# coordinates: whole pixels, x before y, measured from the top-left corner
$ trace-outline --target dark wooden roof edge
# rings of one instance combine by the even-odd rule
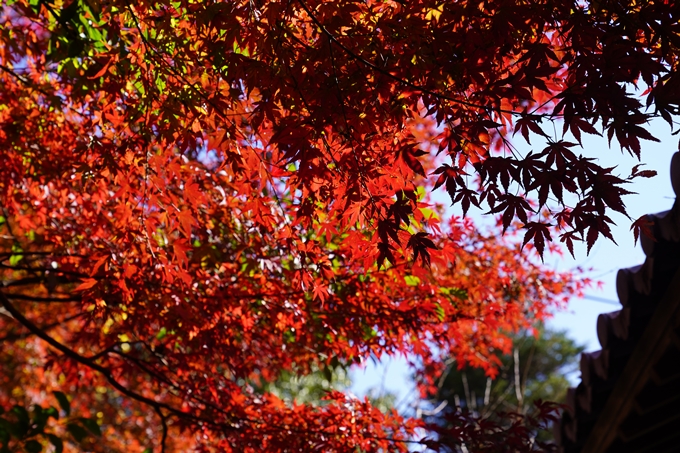
[[[635,403],[634,398],[648,379],[655,363],[674,337],[671,332],[680,320],[680,204],[677,199],[671,210],[646,216],[651,223],[653,237],[641,235],[640,242],[646,258],[643,264],[632,268],[619,270],[616,281],[617,294],[623,309],[614,312],[601,314],[598,318],[596,329],[603,350],[581,354],[581,383],[567,392],[567,409],[554,428],[555,437],[562,453],[604,453],[617,436],[617,430]],[[680,192],[680,151],[671,158],[671,181],[676,197]]]
[[[678,270],[654,314],[648,323],[647,327],[630,357],[624,370],[618,379],[583,448],[581,453],[603,453],[611,443],[616,435],[618,427],[628,413],[635,401],[630,395],[636,395],[643,387],[651,373],[653,366],[664,352],[667,346],[672,340],[672,331],[680,317],[680,270]]]

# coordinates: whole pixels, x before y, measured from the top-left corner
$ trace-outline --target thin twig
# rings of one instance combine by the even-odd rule
[[[68,317],[64,319],[41,327],[41,330],[48,331],[80,317],[86,314],[82,312]],[[29,332],[18,333],[14,334],[8,334],[0,338],[0,343],[7,342],[11,342],[23,339],[30,337],[33,333],[29,331]]]

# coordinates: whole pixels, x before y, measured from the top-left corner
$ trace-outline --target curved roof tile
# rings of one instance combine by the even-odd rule
[[[583,354],[580,361],[581,381],[576,388],[569,389],[565,410],[555,428],[555,436],[561,453],[611,453],[680,452],[680,209],[680,203],[676,200],[672,208],[664,212],[646,216],[652,225],[653,237],[642,235],[640,242],[646,258],[643,264],[632,268],[619,270],[616,281],[617,294],[623,309],[614,312],[601,314],[598,318],[596,327],[601,350]],[[680,153],[676,153],[671,160],[671,180],[676,196],[680,191]]]

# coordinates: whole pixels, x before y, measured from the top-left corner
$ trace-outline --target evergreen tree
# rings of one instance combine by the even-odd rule
[[[585,348],[568,337],[564,331],[553,330],[539,324],[535,332],[524,330],[512,335],[513,345],[511,353],[497,355],[502,363],[496,378],[488,377],[482,369],[470,367],[459,369],[452,359],[437,383],[437,393],[431,396],[432,410],[422,412],[425,418],[440,425],[450,424],[451,415],[461,411],[469,412],[478,417],[496,422],[504,421],[510,423],[507,413],[519,413],[526,416],[533,416],[539,410],[534,403],[539,401],[563,402],[569,384],[568,375],[577,369],[580,354]],[[544,429],[537,432],[537,439],[543,441],[550,439],[551,433]],[[453,451],[465,451],[465,446],[452,447]]]

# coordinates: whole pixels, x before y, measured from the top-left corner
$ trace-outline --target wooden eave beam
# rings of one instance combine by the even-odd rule
[[[680,399],[680,376],[667,382],[662,385],[657,385],[652,382],[648,382],[644,389],[635,397],[635,412],[641,415],[645,414],[667,404],[677,404]]]

